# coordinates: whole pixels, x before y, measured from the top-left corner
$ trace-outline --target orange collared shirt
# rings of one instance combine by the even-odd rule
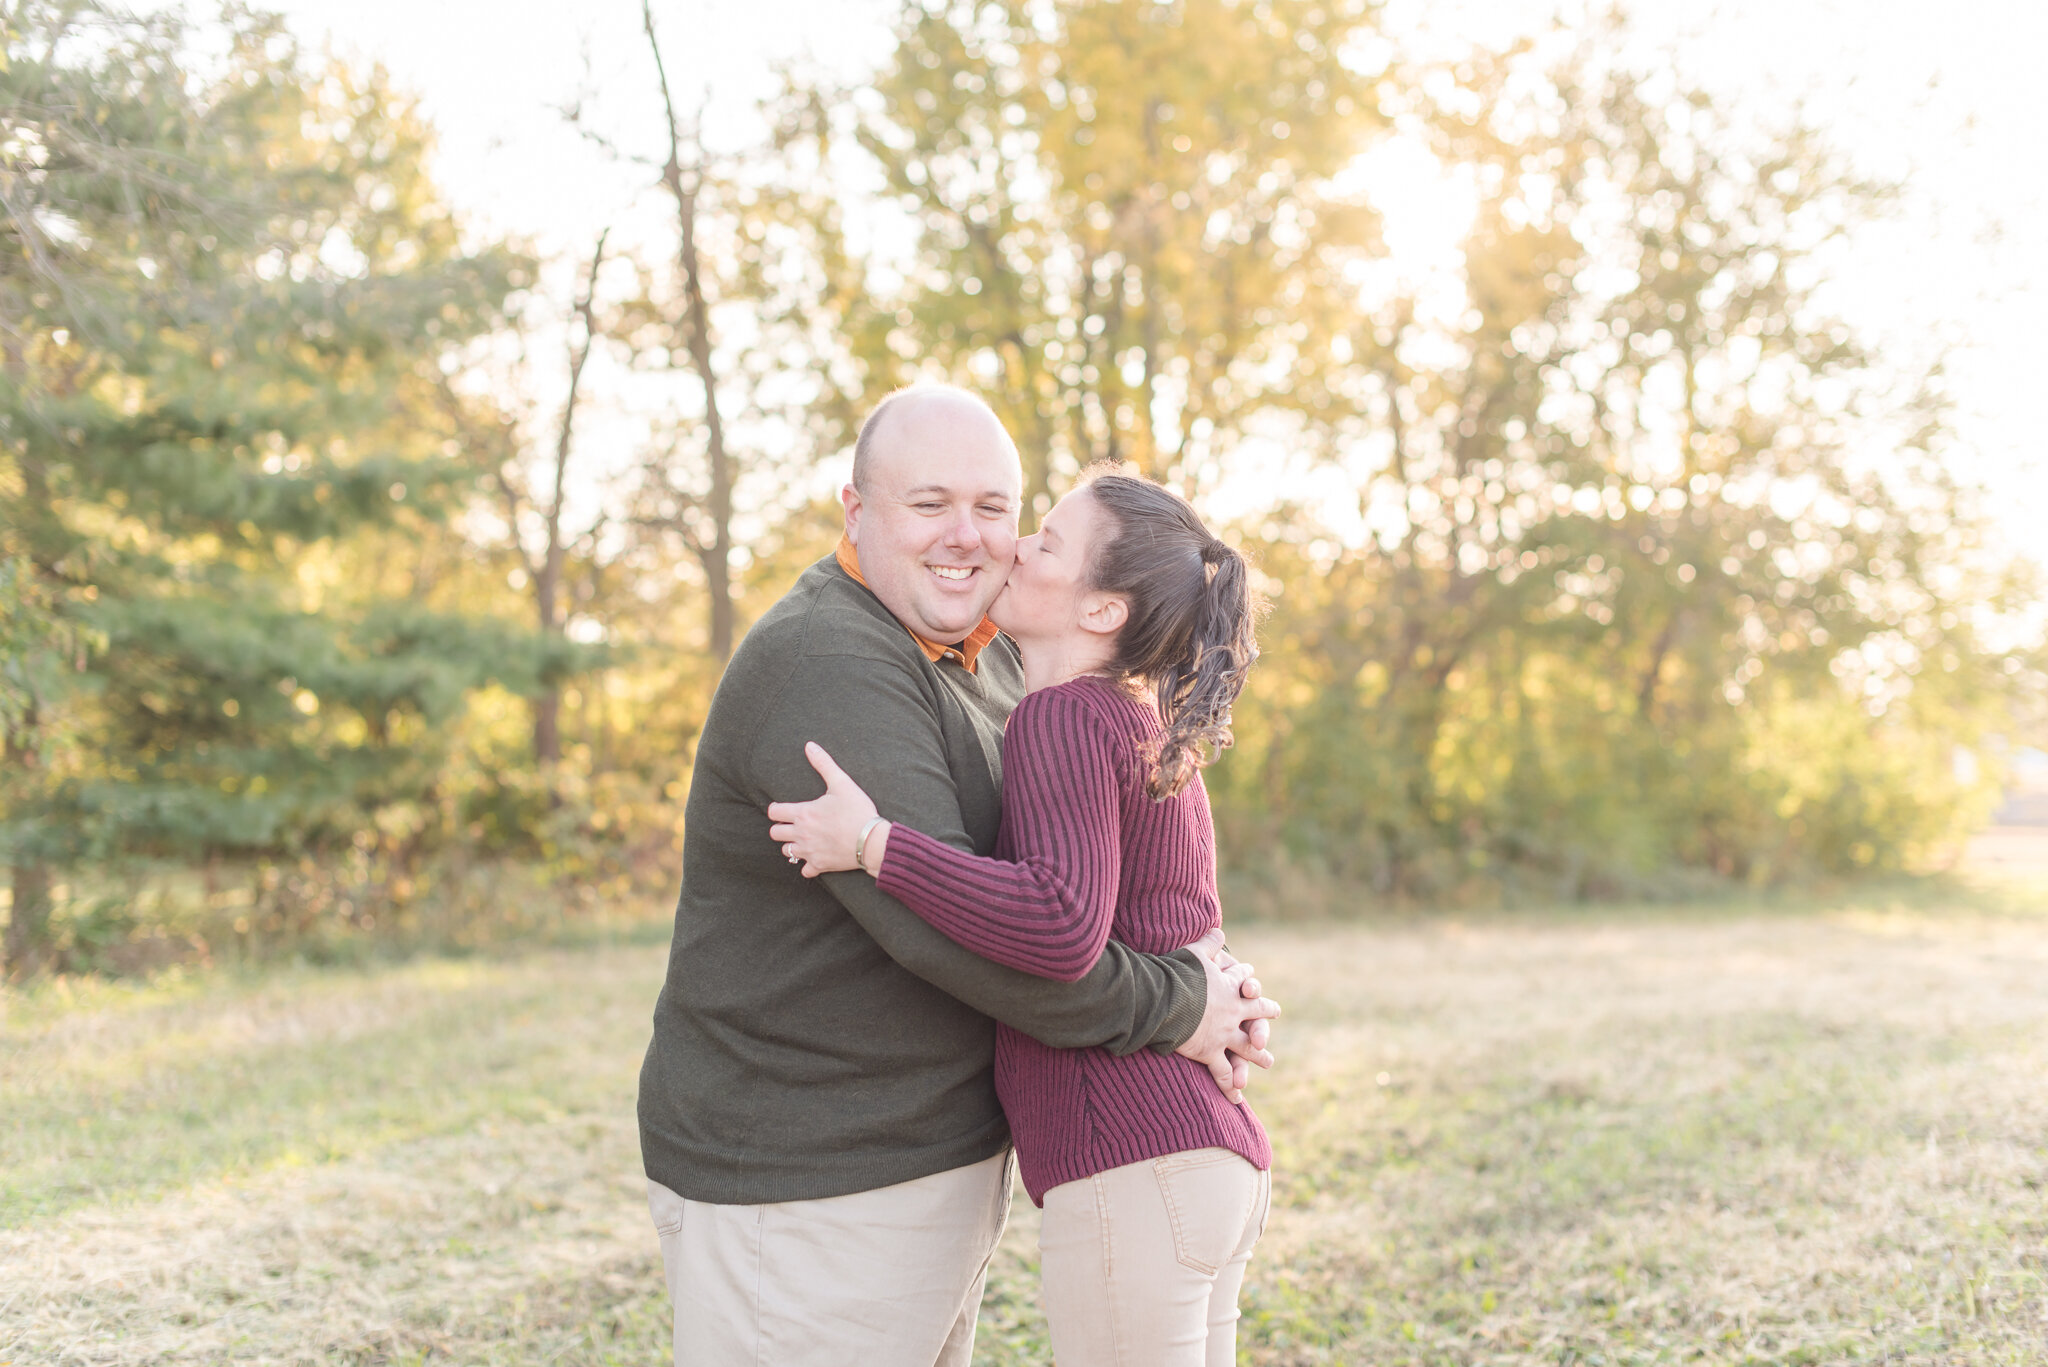
[[[930,640],[914,631],[909,632],[930,660],[935,663],[949,656],[955,659],[970,673],[975,672],[978,655],[985,646],[999,634],[999,630],[991,620],[985,617],[966,638],[955,645],[948,645]],[[856,546],[843,534],[836,550],[837,563],[856,582],[868,587],[859,567]]]

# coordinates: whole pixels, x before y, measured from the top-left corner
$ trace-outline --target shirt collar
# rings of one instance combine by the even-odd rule
[[[932,641],[914,631],[909,632],[933,664],[950,656],[970,673],[975,672],[977,658],[982,649],[999,634],[999,629],[985,616],[967,637],[955,645]],[[856,582],[868,588],[859,566],[857,550],[851,539],[842,534],[836,550],[837,563]]]

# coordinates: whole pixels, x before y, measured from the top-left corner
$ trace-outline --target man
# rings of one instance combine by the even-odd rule
[[[674,1308],[677,1364],[863,1364],[867,1367],[966,1367],[987,1264],[1006,1217],[1011,1182],[1007,1128],[991,1079],[996,1018],[1055,1046],[1179,1050],[1235,1086],[1225,1048],[1262,1061],[1263,1022],[1278,1011],[1198,953],[1146,956],[1113,941],[1088,977],[1069,985],[1015,973],[955,945],[857,871],[806,881],[767,835],[766,803],[815,797],[821,789],[803,746],[816,740],[860,779],[885,814],[962,848],[990,853],[998,830],[1001,730],[1023,690],[1018,653],[984,618],[1012,563],[1021,501],[1021,469],[1011,439],[987,406],[958,389],[904,390],[880,404],[860,432],[839,553],[813,566],[746,636],[720,683],[699,745],[687,810],[683,884],[668,973],[639,1087],[642,1150]]]

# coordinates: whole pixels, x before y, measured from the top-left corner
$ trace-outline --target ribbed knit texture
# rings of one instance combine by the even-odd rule
[[[1189,944],[1220,924],[1212,819],[1199,775],[1179,796],[1157,803],[1146,794],[1146,749],[1163,731],[1152,709],[1105,680],[1088,676],[1027,695],[1010,716],[1003,738],[1002,822],[993,858],[973,855],[901,824],[892,826],[877,884],[953,940],[989,960],[1044,977],[1072,981],[1086,974],[1112,938],[1133,949],[1160,954]],[[1101,1048],[1054,1049],[1005,1026],[997,1030],[996,1085],[1017,1146],[1022,1178],[1035,1204],[1054,1186],[1140,1160],[1206,1147],[1231,1149],[1263,1170],[1271,1165],[1268,1137],[1248,1106],[1229,1104],[1202,1066],[1181,1056],[1144,1052],[1118,1057]]]

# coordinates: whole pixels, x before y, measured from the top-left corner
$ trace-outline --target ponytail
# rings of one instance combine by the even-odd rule
[[[1210,532],[1184,500],[1151,481],[1104,473],[1089,479],[1086,486],[1115,527],[1097,548],[1090,567],[1090,587],[1126,598],[1129,612],[1109,668],[1121,680],[1144,680],[1153,688],[1164,730],[1146,787],[1156,801],[1178,794],[1217,753],[1231,745],[1231,708],[1257,655],[1254,633],[1255,606],[1246,558]]]

